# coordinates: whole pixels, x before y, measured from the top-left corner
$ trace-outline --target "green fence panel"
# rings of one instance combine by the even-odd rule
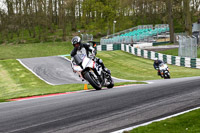
[[[119,50],[121,50],[121,44],[118,45]]]
[[[121,44],[113,44],[113,50],[121,50]]]
[[[144,50],[141,50],[141,56],[144,57]]]
[[[185,66],[185,59],[186,58],[182,57],[180,59],[180,66]]]
[[[174,65],[176,64],[176,57],[174,56],[172,56],[171,60],[171,64]]]
[[[102,51],[107,51],[107,45],[102,45]]]
[[[132,53],[132,50],[130,45],[129,48],[129,53]]]
[[[167,62],[167,55],[163,55],[163,60],[166,64]]]
[[[158,54],[159,53],[155,52],[155,57],[158,58]]]
[[[135,48],[134,47],[135,55],[139,54],[138,53],[137,50],[139,49]]]
[[[196,58],[191,58],[190,64],[191,62],[191,68],[196,68]]]
[[[148,51],[148,58],[151,59],[151,51]]]

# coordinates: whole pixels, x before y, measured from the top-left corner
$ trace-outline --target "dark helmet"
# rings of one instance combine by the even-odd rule
[[[158,58],[156,58],[158,57],[154,58],[155,63],[158,63]]]
[[[72,38],[71,42],[73,45],[73,46],[78,43],[81,44],[81,38],[78,36],[76,36]]]

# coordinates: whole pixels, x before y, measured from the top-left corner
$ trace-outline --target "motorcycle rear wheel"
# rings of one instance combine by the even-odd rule
[[[86,72],[84,76],[87,80],[93,87],[94,88],[97,90],[101,90],[102,88],[101,84],[97,82],[100,82],[98,81],[97,81],[92,73],[88,72]]]

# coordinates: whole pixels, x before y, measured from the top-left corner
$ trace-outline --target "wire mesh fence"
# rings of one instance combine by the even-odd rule
[[[92,41],[93,39],[93,35],[91,34],[81,34],[82,38],[82,41],[85,42]]]
[[[177,38],[179,43],[179,48],[178,55],[182,57],[187,57],[196,58],[197,56],[197,38],[194,36],[183,36],[179,35]]]

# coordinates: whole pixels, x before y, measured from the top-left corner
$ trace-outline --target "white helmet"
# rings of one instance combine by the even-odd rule
[[[78,36],[76,36],[72,38],[71,42],[73,45],[73,46],[78,43],[80,44],[81,42],[81,38]]]

